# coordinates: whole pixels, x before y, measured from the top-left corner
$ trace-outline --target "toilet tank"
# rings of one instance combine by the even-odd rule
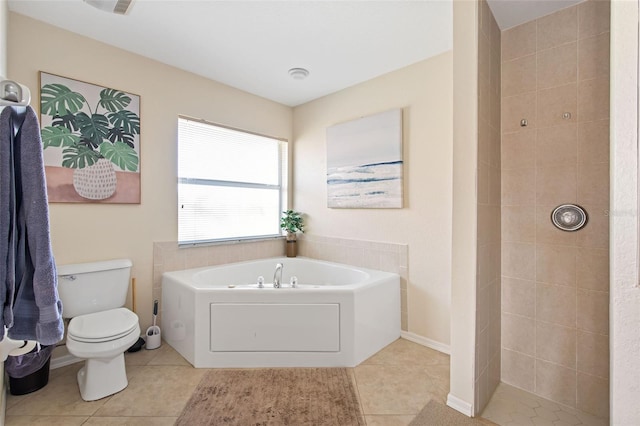
[[[80,315],[112,309],[124,306],[128,291],[132,262],[127,259],[112,260],[86,263],[62,265],[57,265],[58,283],[58,292],[63,305],[63,310],[62,314],[64,318],[72,318]]]

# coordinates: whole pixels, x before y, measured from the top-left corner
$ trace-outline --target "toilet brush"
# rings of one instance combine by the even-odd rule
[[[126,351],[130,353],[140,351],[142,347],[145,343],[145,340],[141,337],[139,337],[137,341]],[[134,312],[136,312],[135,291],[135,278],[132,278],[132,308]]]

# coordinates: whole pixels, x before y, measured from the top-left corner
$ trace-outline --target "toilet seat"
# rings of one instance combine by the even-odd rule
[[[68,329],[68,337],[78,342],[93,343],[98,343],[112,341],[128,335],[138,327],[138,318],[136,314],[125,308],[115,309],[78,316],[73,318],[69,324]]]

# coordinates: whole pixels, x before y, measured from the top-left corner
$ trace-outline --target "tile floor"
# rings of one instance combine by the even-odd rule
[[[86,402],[81,399],[76,382],[76,374],[82,362],[50,371],[49,385],[29,395],[7,397],[6,425],[173,425],[207,369],[195,369],[167,344],[163,343],[160,349],[150,351],[142,350],[125,356],[129,381],[129,386],[122,392],[94,402]],[[449,356],[403,339],[399,339],[355,368],[351,370],[365,418],[368,426],[407,426],[429,400],[434,399],[444,404],[449,390]],[[488,424],[528,426],[535,425],[565,426],[569,425],[604,426],[608,422],[567,408],[501,383],[482,415]]]
[[[129,381],[129,386],[122,392],[94,402],[85,402],[81,399],[76,382],[76,373],[83,364],[79,363],[50,371],[49,385],[38,391],[28,395],[7,397],[6,425],[172,425],[180,414],[206,370],[194,368],[167,344],[163,343],[160,349],[150,351],[142,350],[125,356]],[[399,339],[355,368],[351,369],[367,424],[371,426],[407,426],[431,398],[444,403],[449,389],[449,356],[403,339]]]
[[[588,426],[605,426],[609,424],[608,419],[599,418],[555,403],[511,386],[501,383],[497,388],[481,416],[503,426]]]

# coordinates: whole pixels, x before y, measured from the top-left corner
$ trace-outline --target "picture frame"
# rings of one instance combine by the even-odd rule
[[[402,109],[395,109],[338,124],[327,128],[327,207],[332,208],[403,208],[403,200]]]
[[[40,120],[48,198],[49,202],[76,203],[90,202],[97,203],[118,203],[139,204],[141,196],[140,175],[140,96],[123,91],[41,71],[40,76]]]

